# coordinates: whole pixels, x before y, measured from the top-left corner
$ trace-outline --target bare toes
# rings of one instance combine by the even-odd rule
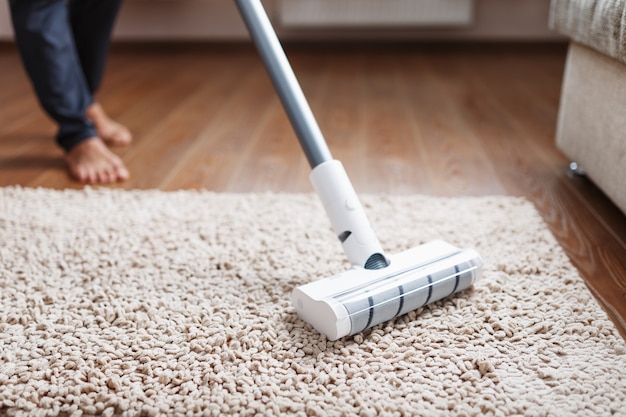
[[[129,174],[121,159],[107,148],[99,137],[95,137],[86,140],[78,144],[67,153],[66,160],[70,174],[80,182],[92,184],[101,183],[103,184],[123,181],[129,178]]]

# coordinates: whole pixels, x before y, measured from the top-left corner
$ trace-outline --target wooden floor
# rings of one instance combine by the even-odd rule
[[[380,45],[367,49],[362,46],[291,46],[286,49],[335,157],[343,161],[359,193],[420,193],[440,196],[523,195],[533,202],[622,334],[626,337],[626,219],[588,179],[568,174],[568,160],[555,148],[554,139],[565,53],[564,45]],[[169,190],[195,188],[235,192],[273,191],[282,192],[313,192],[308,181],[309,168],[257,55],[249,46],[235,45],[114,47],[100,99],[110,114],[131,128],[137,141],[129,148],[117,150],[131,171],[132,179],[116,188]],[[52,142],[55,128],[38,107],[14,49],[6,45],[0,51],[0,186],[19,185],[32,187],[79,188],[65,173],[62,155]]]

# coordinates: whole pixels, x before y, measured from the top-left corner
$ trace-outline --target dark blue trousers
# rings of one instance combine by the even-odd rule
[[[25,67],[41,105],[51,118],[57,122],[59,129],[56,139],[58,144],[67,151],[80,142],[96,135],[93,123],[85,117],[86,110],[94,101],[93,96],[102,80],[114,22],[123,0],[9,0],[16,42]]]

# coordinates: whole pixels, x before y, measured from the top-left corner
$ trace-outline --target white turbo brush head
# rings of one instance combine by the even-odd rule
[[[440,240],[431,242],[391,256],[386,256],[370,224],[341,162],[335,159],[318,165],[311,171],[310,178],[329,217],[335,233],[339,239],[353,267],[347,271],[294,289],[292,299],[298,315],[331,340],[354,334],[467,288],[481,276],[483,261],[475,250],[463,250]]]
[[[443,241],[438,240],[413,248],[389,257],[390,264],[386,268],[371,270],[358,267],[354,267],[348,271],[295,288],[292,294],[292,301],[299,316],[332,341],[348,335],[353,335],[366,329],[404,314],[468,288],[481,277],[483,262],[478,253],[470,249],[461,250]]]

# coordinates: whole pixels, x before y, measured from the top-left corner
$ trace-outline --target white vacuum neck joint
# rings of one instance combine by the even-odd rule
[[[311,171],[310,178],[313,186],[320,198],[330,220],[334,230],[340,241],[352,265],[367,269],[378,269],[386,267],[388,263],[381,246],[366,216],[362,206],[342,164],[337,160],[331,160],[318,165]]]

